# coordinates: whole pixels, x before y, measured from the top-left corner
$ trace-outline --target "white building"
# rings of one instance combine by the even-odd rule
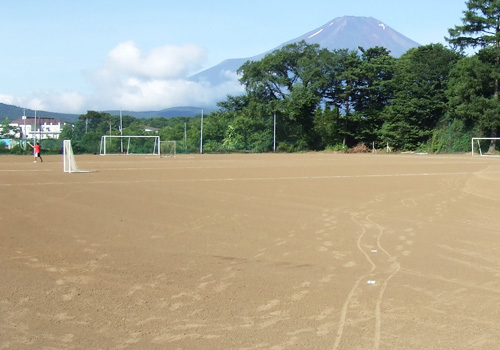
[[[42,117],[40,118],[28,117],[27,116],[13,121],[8,125],[20,128],[20,132],[15,135],[16,138],[25,139],[23,138],[30,139],[40,140],[43,139],[57,139],[59,136],[65,123],[50,117]]]

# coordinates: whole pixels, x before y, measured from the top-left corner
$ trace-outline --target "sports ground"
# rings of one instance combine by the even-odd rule
[[[500,342],[500,158],[454,155],[300,153],[296,154],[182,155],[165,159],[142,156],[75,156],[79,167],[95,173],[63,173],[62,156],[44,156],[44,163],[34,163],[29,156],[0,156],[0,349],[455,349],[498,349]]]

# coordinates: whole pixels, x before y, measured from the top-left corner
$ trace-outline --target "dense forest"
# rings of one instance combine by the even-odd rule
[[[334,150],[341,151],[361,144],[379,149],[390,147],[394,150],[433,152],[465,152],[470,150],[471,137],[497,137],[500,124],[500,106],[498,97],[500,70],[500,1],[471,0],[466,3],[462,25],[449,29],[448,48],[441,44],[432,44],[411,49],[398,58],[393,58],[385,48],[360,48],[356,51],[342,50],[331,51],[303,42],[291,44],[269,54],[259,61],[247,62],[239,68],[240,82],[245,88],[245,94],[225,98],[218,103],[218,109],[202,117],[136,119],[130,116],[120,116],[90,111],[80,116],[75,125],[66,125],[59,139],[72,139],[76,152],[98,153],[100,137],[105,134],[144,135],[145,126],[157,128],[154,132],[164,140],[176,140],[178,152],[199,152],[201,139],[204,152],[280,152]],[[496,144],[492,141],[489,151],[494,151]],[[464,54],[468,48],[471,53]]]

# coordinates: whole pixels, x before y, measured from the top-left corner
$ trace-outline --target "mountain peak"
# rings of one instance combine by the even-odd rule
[[[310,44],[318,44],[322,47],[330,49],[345,49],[356,50],[360,47],[367,48],[378,46],[387,48],[393,56],[399,57],[409,49],[420,45],[414,41],[402,35],[380,20],[370,17],[345,16],[331,20],[324,25],[286,43],[284,45],[303,40]]]
[[[226,60],[215,66],[194,75],[190,79],[196,81],[204,81],[208,82],[213,86],[219,85],[228,81],[228,72],[235,73],[238,68],[247,61],[256,61],[262,59],[265,55],[292,43],[296,43],[303,40],[309,44],[319,44],[321,48],[326,48],[330,50],[341,49],[357,50],[361,47],[366,49],[378,46],[383,47],[390,51],[391,55],[395,57],[399,57],[411,48],[420,46],[419,44],[399,33],[383,22],[372,17],[345,16],[334,19],[317,28],[264,53],[248,58],[234,59]]]

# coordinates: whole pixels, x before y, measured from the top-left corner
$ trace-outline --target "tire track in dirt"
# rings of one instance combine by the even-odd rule
[[[377,244],[378,250],[382,252],[387,256],[388,262],[392,262],[391,267],[393,272],[384,280],[380,289],[376,304],[375,314],[376,318],[375,333],[374,345],[374,349],[378,349],[380,345],[381,329],[381,324],[382,322],[381,317],[382,315],[381,310],[381,306],[385,291],[388,285],[390,280],[401,270],[401,266],[396,257],[392,255],[382,246],[381,242],[381,238],[384,232],[384,228],[378,224],[374,222],[371,218],[372,215],[368,215],[367,220],[371,222],[379,230],[379,234],[377,238]]]
[[[397,261],[396,257],[392,255],[382,246],[381,239],[385,231],[384,227],[376,223],[372,217],[376,212],[368,213],[351,213],[351,220],[360,227],[360,231],[356,246],[369,266],[368,271],[362,274],[357,278],[345,300],[341,310],[336,336],[333,349],[340,349],[343,335],[347,328],[363,327],[373,327],[373,338],[369,341],[371,344],[370,348],[378,349],[380,344],[382,321],[381,305],[383,300],[384,294],[389,282],[400,271],[400,265]],[[355,314],[349,315],[349,310],[354,305],[359,305],[363,308],[359,314]],[[366,281],[367,287],[363,287],[362,281]],[[362,315],[368,311],[370,316]],[[373,323],[371,326],[367,326],[367,323]],[[374,295],[376,288],[379,291]]]
[[[373,209],[382,201],[387,202],[387,199],[377,198],[366,206],[361,208],[365,212],[350,212],[351,219],[360,229],[356,247],[368,265],[368,270],[357,278],[346,298],[342,307],[333,349],[345,348],[342,343],[346,331],[356,332],[357,327],[360,335],[363,326],[367,329],[373,328],[373,338],[360,340],[364,348],[379,349],[381,343],[382,325],[382,317],[383,313],[381,309],[385,294],[391,280],[400,272],[409,272],[402,268],[397,256],[392,254],[382,243],[382,237],[389,231],[375,220],[375,216],[385,217],[390,211],[393,215],[402,209],[404,210],[413,209],[420,206],[431,198],[444,197],[443,201],[437,202],[435,206],[426,209],[430,211],[427,219],[430,223],[442,215],[448,203],[458,200],[462,200],[465,194],[461,193],[455,193],[461,187],[461,181],[457,179],[442,179],[440,190],[430,193],[426,193],[415,196],[411,196],[411,191],[395,202],[401,204],[391,209],[385,206],[384,211]],[[409,240],[404,233],[399,238],[409,246],[413,244],[413,240]],[[415,227],[405,229],[405,233],[411,236],[415,235]],[[410,250],[404,250],[401,255],[406,256],[410,254]],[[401,246],[395,246],[396,251],[405,249]],[[354,309],[358,304],[358,310],[362,308],[358,315]],[[370,316],[362,315],[369,310]],[[368,281],[366,286],[361,282]],[[450,198],[449,193],[455,194]]]

